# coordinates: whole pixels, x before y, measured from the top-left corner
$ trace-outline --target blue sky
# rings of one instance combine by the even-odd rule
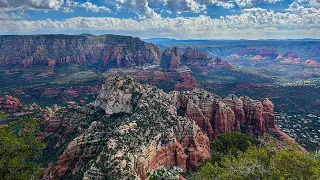
[[[148,38],[163,37],[181,39],[259,39],[320,38],[320,0],[86,0],[0,0],[0,34],[24,34],[57,33],[77,34],[82,33],[102,34],[107,33],[119,34],[137,36],[143,38]]]

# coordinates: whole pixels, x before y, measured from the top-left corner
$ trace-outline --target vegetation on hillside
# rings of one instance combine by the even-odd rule
[[[275,144],[270,141],[266,142],[262,140],[258,143],[253,143],[251,138],[239,133],[228,133],[230,134],[218,135],[217,140],[211,143],[212,153],[212,157],[201,164],[198,170],[192,179],[195,180],[210,180],[214,179],[229,180],[236,180],[277,179],[313,179],[315,180],[320,178],[320,160],[319,153],[313,153],[313,155],[308,155],[301,152],[295,145],[289,144],[285,145],[282,149],[275,148]]]
[[[34,118],[24,118],[11,123],[7,126],[0,126],[0,175],[1,179],[5,180],[18,179],[39,179],[42,171],[41,163],[42,152],[45,146],[45,144],[40,140],[36,138],[37,133],[39,133],[40,129],[37,120]],[[6,119],[4,112],[0,112],[0,119]]]
[[[180,168],[174,167],[171,169],[167,169],[163,167],[160,167],[156,169],[149,173],[148,174],[148,180],[179,180],[179,174],[183,171]]]

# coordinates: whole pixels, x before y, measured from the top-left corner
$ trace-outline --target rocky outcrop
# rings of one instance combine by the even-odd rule
[[[185,91],[192,90],[200,86],[198,84],[196,81],[191,75],[190,73],[182,73],[180,74],[181,78],[181,82],[177,82],[174,86],[174,90],[179,91]]]
[[[184,53],[183,55],[183,59],[186,64],[191,67],[194,68],[201,70],[206,70],[212,68],[222,68],[233,69],[234,67],[234,66],[227,62],[219,58],[218,57],[214,60],[205,53],[197,50],[191,49],[193,48],[187,47],[189,48],[186,48]]]
[[[167,69],[178,68],[183,65],[188,65],[189,67],[205,70],[208,68],[223,68],[232,69],[235,67],[234,66],[227,62],[219,58],[218,57],[214,60],[205,53],[191,48],[190,47],[186,48],[182,56],[179,48],[175,47],[174,46],[171,50],[168,48],[164,51],[161,60],[160,66]]]
[[[310,59],[306,60],[304,63],[307,65],[316,66],[320,66],[320,63],[314,60]]]
[[[204,71],[209,70],[213,68],[230,69],[234,69],[234,66],[228,62],[223,60],[218,57],[216,59],[212,60],[188,60],[186,64],[190,67],[194,69],[200,70]]]
[[[313,66],[320,66],[320,62],[319,64],[317,61],[309,59],[304,61],[298,57],[298,56],[296,52],[288,51],[290,52],[287,52],[283,55],[278,56],[277,60],[281,63],[288,64],[293,64],[297,65],[297,64]]]
[[[113,76],[130,76],[136,80],[140,82],[157,83],[162,82],[166,82],[168,79],[168,74],[167,72],[163,72],[156,70],[150,69],[152,70],[146,69],[142,69],[136,68],[130,69],[126,68],[126,69],[121,68],[123,69],[117,68],[119,69],[112,69],[103,74],[103,78],[106,79]]]
[[[246,56],[256,56],[259,52],[259,50],[255,48],[247,48],[243,49],[239,51],[236,53],[238,56],[243,56],[241,57]]]
[[[41,137],[49,143],[45,153],[50,161],[43,175],[43,179],[66,179],[70,178],[87,179],[128,179],[132,178],[141,179],[147,179],[147,172],[162,166],[167,168],[180,167],[184,172],[189,168],[195,168],[201,160],[208,158],[209,154],[209,140],[214,140],[217,135],[237,131],[245,133],[255,137],[270,132],[277,135],[281,138],[289,138],[275,126],[274,120],[273,103],[267,99],[262,102],[243,96],[239,98],[234,95],[230,95],[223,99],[202,89],[196,89],[182,92],[174,91],[168,94],[152,86],[139,84],[132,77],[110,76],[103,86],[99,95],[93,103],[83,107],[71,106],[67,108],[59,108],[55,107],[48,109],[48,113],[44,113],[46,128]]]
[[[178,115],[174,100],[178,98],[179,93],[167,94],[160,90],[152,86],[138,84],[132,78],[126,77],[111,77],[102,88],[101,92],[94,103],[82,108],[73,106],[55,111],[51,110],[47,115],[46,128],[42,136],[48,143],[47,151],[48,159],[55,159],[48,166],[44,172],[43,177],[45,179],[75,178],[86,179],[103,179],[107,178],[116,179],[128,179],[132,178],[141,179],[147,179],[147,172],[152,170],[160,166],[170,168],[174,166],[179,167],[185,172],[188,168],[194,168],[200,160],[206,159],[209,155],[209,139],[196,124],[193,120]]]
[[[223,60],[218,57],[212,62],[215,62],[211,64],[213,65],[209,65],[209,67],[220,68],[229,69],[233,69],[234,67],[233,65],[228,62]]]
[[[279,54],[279,52],[277,50],[273,49],[263,49],[259,51],[258,55],[259,55],[265,58],[273,60],[277,58]]]
[[[171,68],[166,71],[162,71],[154,69],[151,69],[155,67],[150,66],[150,70],[148,67],[138,68],[139,67],[133,68],[120,68],[108,70],[107,72],[102,75],[103,79],[107,79],[113,76],[129,76],[141,83],[145,83],[157,86],[162,88],[163,90],[168,91],[174,90],[181,91],[193,90],[199,86],[195,79],[191,76],[191,72],[190,68],[186,66],[182,66],[174,68]]]
[[[213,58],[209,57],[208,56],[206,53],[193,49],[189,47],[187,47],[184,52],[183,57],[186,60],[184,61],[193,60],[213,60],[211,59]]]
[[[278,57],[279,53],[277,50],[273,49],[259,49],[261,50],[254,48],[246,48],[239,51],[235,54],[235,57],[239,57],[254,56],[252,59],[253,60],[263,60],[267,59],[272,60],[276,59]]]
[[[2,123],[6,124],[12,120],[16,120],[22,117],[24,117],[28,115],[34,115],[41,111],[41,107],[38,105],[34,103],[32,104],[23,104],[21,103],[19,98],[14,97],[7,95],[1,98],[0,99],[0,110],[4,110],[9,121],[3,121]]]
[[[298,58],[298,56],[296,52],[290,51],[288,52],[287,52],[281,57],[283,58],[287,58],[294,59]]]
[[[14,113],[22,110],[25,107],[19,102],[21,101],[17,98],[15,98],[11,96],[5,96],[2,98],[0,98],[0,110],[2,109],[8,112],[9,113]]]
[[[153,44],[144,42],[140,39],[127,36],[107,35],[96,36],[88,35],[41,35],[19,36],[10,35],[8,36],[0,36],[0,65],[20,66],[25,67],[37,64],[42,64],[50,66],[55,66],[56,64],[69,63],[75,63],[88,65],[96,68],[111,67],[124,67],[148,64],[159,64],[162,52],[158,47]]]
[[[180,48],[174,47],[172,49],[166,48],[168,49],[165,49],[162,55],[160,63],[160,66],[166,68],[170,68],[178,66],[181,64],[181,58],[182,54],[181,53]]]
[[[195,89],[194,91],[182,92],[183,99],[181,104],[178,109],[179,112],[184,112],[186,117],[190,118],[196,121],[197,125],[207,134],[210,140],[214,140],[217,135],[236,131],[245,133],[254,136],[262,135],[266,133],[267,129],[276,127],[274,123],[273,105],[272,102],[266,99],[263,103],[259,101],[251,99],[247,97],[242,97],[238,98],[234,95],[230,95],[223,99],[215,95],[199,89]]]

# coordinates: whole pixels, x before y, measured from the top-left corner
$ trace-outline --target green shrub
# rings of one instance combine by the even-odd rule
[[[212,155],[213,157],[218,156],[218,161],[211,160],[203,162],[192,179],[195,180],[207,180],[211,179],[226,180],[258,180],[263,179],[267,180],[290,179],[301,179],[316,180],[320,179],[320,161],[318,157],[318,153],[316,153],[312,156],[302,153],[297,146],[292,144],[285,145],[282,150],[274,148],[274,143],[272,142],[261,143],[257,145],[249,143],[252,140],[245,138],[241,133],[233,133],[222,135],[217,138],[218,142],[211,143],[213,150]],[[246,144],[240,145],[239,143],[243,142]]]
[[[179,168],[175,167],[171,169],[167,169],[163,167],[160,167],[154,170],[150,173],[148,173],[148,180],[179,180],[179,174],[183,171]]]
[[[39,179],[42,171],[40,160],[41,162],[42,152],[46,145],[40,140],[36,138],[36,134],[40,132],[40,129],[37,120],[34,118],[24,118],[9,124],[9,126],[0,127],[0,175],[1,179],[7,180],[16,179]]]

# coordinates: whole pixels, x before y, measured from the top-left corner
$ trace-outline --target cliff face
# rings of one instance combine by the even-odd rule
[[[186,61],[189,60],[210,60],[213,58],[209,57],[208,56],[206,53],[196,50],[193,49],[189,47],[185,49],[183,56]]]
[[[21,104],[19,99],[17,98],[15,98],[11,96],[5,96],[1,98],[0,99],[0,110],[2,110],[2,109],[9,112],[10,113],[16,112],[23,109],[23,105]]]
[[[263,103],[259,101],[251,99],[247,97],[242,97],[238,98],[234,95],[230,95],[223,99],[215,95],[200,89],[196,89],[192,91],[182,92],[181,103],[178,109],[183,109],[184,115],[185,116],[196,121],[197,125],[207,134],[210,140],[214,140],[217,135],[236,131],[245,133],[254,136],[262,135],[267,132],[267,128],[276,128],[274,121],[273,106],[272,102],[266,99]]]
[[[168,49],[165,49],[162,55],[161,62],[160,61],[160,66],[166,68],[171,68],[177,66],[179,66],[181,63],[181,57],[182,55],[179,48],[175,47],[171,48],[173,49],[166,48]]]
[[[185,172],[187,167],[194,168],[200,160],[205,159],[209,156],[209,141],[207,137],[200,129],[193,120],[177,115],[173,100],[177,98],[178,93],[168,94],[152,86],[138,84],[132,78],[126,77],[111,77],[102,88],[101,93],[93,104],[82,108],[77,107],[52,110],[45,114],[47,127],[41,136],[49,143],[47,150],[48,160],[52,162],[46,169],[43,176],[44,179],[74,178],[95,179],[127,179],[131,178],[146,179],[146,173],[160,166],[169,168],[175,166],[179,167]]]
[[[122,67],[149,64],[159,64],[160,58],[163,51],[153,44],[144,42],[140,39],[127,36],[107,35],[96,36],[74,35],[31,35],[29,36],[0,36],[0,65],[6,65],[21,66],[25,67],[36,64],[44,64],[50,66],[63,63],[70,63],[70,62],[92,66]]]
[[[218,57],[214,60],[205,53],[191,48],[190,47],[186,48],[183,54],[181,52],[179,48],[175,47],[171,48],[173,49],[166,48],[163,53],[160,64],[161,67],[169,69],[173,68],[177,68],[179,66],[188,65],[189,67],[196,68],[201,70],[205,70],[208,68],[223,68],[232,69],[235,67],[234,66],[227,62],[219,58]]]
[[[117,76],[108,78],[95,102],[84,107],[52,108],[45,112],[43,117],[46,128],[41,137],[49,143],[45,153],[49,164],[43,175],[44,179],[78,178],[91,179],[127,179],[131,178],[146,179],[146,173],[160,166],[168,168],[175,166],[180,167],[184,172],[189,168],[195,168],[200,160],[206,159],[209,155],[209,139],[214,140],[216,135],[229,132],[240,131],[253,136],[262,135],[269,130],[283,138],[289,138],[274,125],[273,103],[267,99],[262,102],[245,97],[236,98],[233,94],[223,99],[215,95],[200,89],[195,89],[191,91],[166,93],[152,86],[138,84],[133,78]]]

